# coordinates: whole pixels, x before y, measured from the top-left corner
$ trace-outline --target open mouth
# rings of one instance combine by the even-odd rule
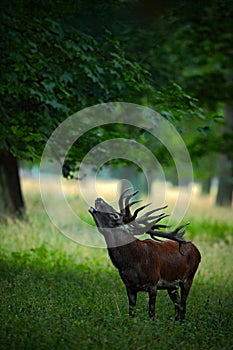
[[[103,205],[103,201],[104,202],[101,198],[97,198],[95,201],[95,207],[91,206],[90,207],[88,210],[92,215],[98,210],[100,209],[101,205]]]

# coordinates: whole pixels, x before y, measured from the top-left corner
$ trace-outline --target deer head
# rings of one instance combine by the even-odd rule
[[[138,217],[139,212],[151,204],[147,204],[135,210],[133,214],[131,212],[131,207],[140,201],[136,200],[131,202],[130,201],[138,192],[138,191],[128,194],[130,188],[123,191],[119,199],[119,207],[120,211],[118,212],[101,198],[97,198],[95,202],[95,208],[90,207],[89,211],[92,215],[99,230],[105,237],[106,240],[109,234],[113,239],[113,231],[116,239],[118,234],[118,239],[121,244],[125,244],[133,240],[137,235],[141,235],[145,233],[149,234],[151,238],[157,240],[156,236],[176,241],[180,243],[188,243],[183,238],[185,230],[181,231],[184,227],[188,225],[189,223],[184,224],[172,231],[163,231],[160,229],[165,229],[171,227],[158,223],[163,219],[169,215],[162,213],[154,216],[156,212],[166,208],[168,206],[165,206],[148,211],[140,217]],[[122,239],[123,235],[125,239]]]
[[[97,198],[95,201],[95,208],[90,206],[89,211],[92,215],[95,221],[97,227],[101,230],[101,229],[110,228],[114,228],[120,226],[124,224],[123,219],[123,215],[117,212],[117,211],[101,198]]]

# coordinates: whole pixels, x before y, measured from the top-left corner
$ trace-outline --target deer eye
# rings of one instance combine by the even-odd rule
[[[118,215],[120,214],[115,213],[110,215],[112,216],[111,217],[116,221],[118,220],[120,216]]]

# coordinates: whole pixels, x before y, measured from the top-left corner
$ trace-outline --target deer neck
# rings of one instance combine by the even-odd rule
[[[105,239],[107,246],[107,248],[114,248],[127,245],[129,243],[135,240],[135,237],[133,236],[133,232],[132,228],[127,225],[122,225],[115,228],[103,228],[99,229],[100,231],[103,235]]]
[[[108,248],[108,253],[111,260],[114,266],[120,271],[121,271],[129,267],[129,266],[133,266],[133,257],[131,252],[132,252],[131,248],[135,245],[135,241],[133,241],[123,246],[116,247],[112,248]]]
[[[134,236],[133,237],[132,229],[127,225],[123,225],[114,229],[107,229],[104,233],[105,240],[107,245],[108,252],[111,260],[115,267],[119,269],[124,268],[125,264],[129,263],[131,254],[131,249],[132,245],[134,245],[136,240]]]

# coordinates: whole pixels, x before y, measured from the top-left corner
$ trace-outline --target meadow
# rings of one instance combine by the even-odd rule
[[[0,252],[0,349],[7,350],[22,349],[26,350],[37,349],[77,349],[81,350],[90,349],[180,349],[233,349],[232,331],[233,327],[233,300],[232,296],[233,286],[233,266],[232,262],[233,234],[233,218],[231,209],[216,209],[213,204],[213,196],[201,197],[196,189],[194,192],[186,218],[192,224],[187,228],[186,239],[192,239],[201,251],[202,259],[187,302],[187,314],[185,323],[181,325],[173,320],[173,306],[166,292],[159,290],[156,307],[156,319],[152,322],[147,315],[148,296],[139,292],[136,313],[135,319],[128,318],[128,303],[124,286],[109,259],[105,248],[94,248],[77,244],[61,234],[50,221],[42,205],[37,180],[27,179],[22,182],[27,208],[27,219],[15,222],[1,223],[0,236],[1,247]],[[75,207],[79,201],[79,195],[73,186],[66,188]],[[176,189],[171,188],[168,195],[171,206],[174,201]],[[82,205],[83,215],[91,224],[91,219],[86,207]],[[102,184],[104,196],[108,197],[108,188]],[[81,226],[76,230],[82,230]]]

